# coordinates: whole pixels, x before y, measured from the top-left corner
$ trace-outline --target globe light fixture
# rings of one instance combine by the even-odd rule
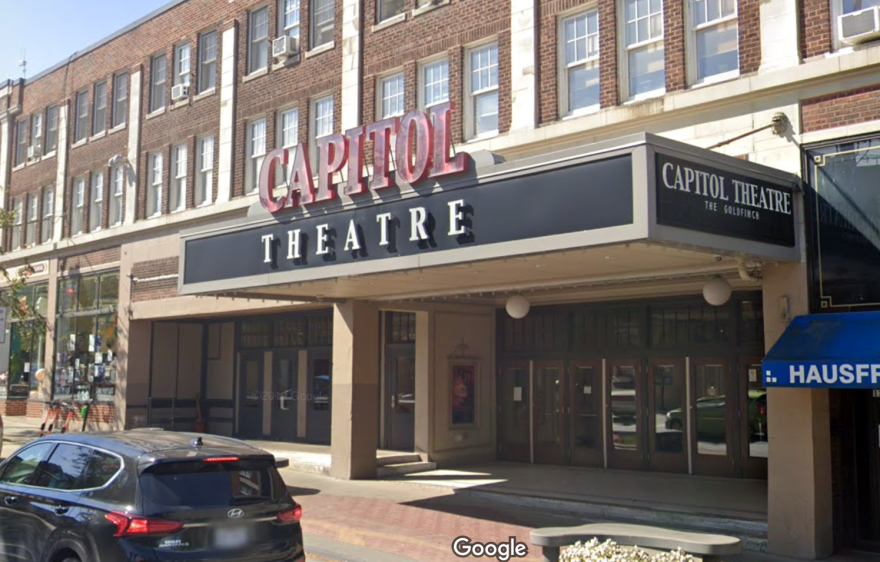
[[[506,311],[513,319],[522,319],[529,313],[530,307],[530,302],[524,297],[520,295],[516,295],[508,298],[506,305]]]
[[[703,296],[707,303],[713,306],[721,306],[727,303],[731,296],[732,292],[731,286],[727,280],[721,277],[715,277],[705,284],[703,288]]]

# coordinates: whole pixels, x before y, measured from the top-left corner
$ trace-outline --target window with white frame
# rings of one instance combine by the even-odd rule
[[[379,22],[385,21],[405,12],[406,10],[404,0],[377,0],[378,6],[377,12]]]
[[[434,105],[445,102],[449,100],[449,77],[448,58],[444,58],[427,62],[422,65],[420,71],[420,80],[421,84],[420,99],[420,107],[425,108],[429,108]]]
[[[207,136],[199,139],[197,148],[198,152],[195,198],[195,205],[198,206],[210,204],[213,198],[213,178],[214,156],[214,136]]]
[[[280,112],[278,126],[279,136],[278,143],[282,148],[293,149],[299,142],[298,136],[299,128],[299,113],[297,108],[291,108]]]
[[[42,212],[41,235],[41,243],[47,243],[51,240],[53,235],[54,215],[54,188],[48,187],[42,191]]]
[[[300,0],[279,0],[279,35],[286,35],[298,40],[300,36]]]
[[[103,171],[99,171],[92,174],[90,201],[89,226],[89,232],[100,230],[102,223],[103,210],[104,190],[104,175]]]
[[[190,82],[191,54],[190,43],[179,44],[175,49],[174,60],[174,68],[173,85],[180,85],[189,86]]]
[[[311,47],[314,48],[334,42],[335,8],[335,0],[311,0]]]
[[[42,111],[31,116],[31,130],[30,145],[33,147],[35,155],[39,156],[42,151],[43,129],[43,116]]]
[[[165,108],[166,88],[166,55],[163,53],[153,57],[151,65],[151,78],[150,111],[151,113]]]
[[[467,136],[471,138],[497,134],[498,130],[499,99],[498,84],[498,47],[497,42],[469,49],[467,57],[468,75],[468,105]]]
[[[71,211],[71,235],[77,235],[83,233],[83,225],[84,211],[86,182],[84,177],[81,177],[73,179],[72,213]]]
[[[58,106],[52,106],[46,109],[46,139],[44,145],[45,155],[55,151],[57,147],[58,131]]]
[[[111,121],[111,127],[118,127],[126,123],[128,107],[128,83],[129,77],[128,73],[123,72],[114,76],[113,95],[113,103]]]
[[[177,144],[172,149],[172,175],[170,197],[169,203],[171,212],[179,211],[184,209],[186,204],[187,174],[187,144]]]
[[[34,245],[36,242],[36,227],[39,220],[39,193],[35,192],[27,195],[27,201],[25,223],[25,236],[24,245],[27,247]]]
[[[692,35],[695,81],[701,82],[709,78],[723,78],[737,74],[739,69],[738,28],[736,0],[691,0],[692,28]]]
[[[74,129],[74,144],[86,139],[88,135],[88,127],[89,123],[88,114],[88,91],[84,90],[76,94]]]
[[[160,151],[149,155],[149,179],[147,189],[146,214],[147,218],[160,215],[162,210],[163,172],[163,155]]]
[[[627,70],[626,86],[628,98],[637,98],[665,92],[665,76],[663,12],[663,0],[624,0],[624,38],[625,62]]]
[[[266,152],[266,119],[257,119],[249,123],[248,130],[248,161],[246,183],[245,187],[247,193],[252,193],[257,190],[259,183],[259,174]]]
[[[16,122],[16,132],[14,165],[17,166],[24,164],[27,157],[27,149],[28,143],[27,134],[28,122],[26,118],[23,118]]]
[[[404,74],[401,72],[380,79],[378,91],[379,97],[379,118],[382,119],[390,117],[403,115],[405,111],[404,104]]]
[[[560,56],[560,111],[563,116],[598,108],[600,100],[599,47],[599,19],[597,9],[565,18],[561,22],[561,35],[562,42]]]
[[[117,164],[112,168],[110,173],[111,181],[111,195],[108,224],[110,227],[119,226],[122,222],[124,206],[125,168],[123,164]]]
[[[199,94],[216,88],[216,65],[218,48],[217,47],[217,31],[211,31],[200,35],[199,58],[198,89]]]
[[[94,89],[94,93],[93,130],[92,134],[96,135],[103,132],[106,128],[107,104],[107,81],[96,83]]]
[[[249,42],[248,73],[252,73],[267,68],[268,64],[268,48],[269,14],[268,5],[250,12],[249,25]]]
[[[22,248],[22,239],[23,207],[24,203],[21,198],[15,198],[13,201],[13,222],[11,232],[11,249],[16,250]]]
[[[310,156],[311,161],[316,161],[317,149],[317,139],[334,133],[334,98],[332,94],[324,97],[314,99],[311,104],[311,124],[309,148]]]

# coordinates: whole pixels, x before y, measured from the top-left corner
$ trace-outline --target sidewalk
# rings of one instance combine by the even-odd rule
[[[4,426],[2,451],[0,449],[0,458],[4,458],[10,455],[21,446],[39,437],[39,431],[42,423],[42,419],[35,419],[22,416],[3,416],[3,422]]]

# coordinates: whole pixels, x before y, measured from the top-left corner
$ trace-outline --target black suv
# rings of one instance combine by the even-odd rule
[[[0,465],[0,560],[7,562],[77,562],[242,560],[252,562],[301,561],[305,559],[300,521],[302,509],[291,497],[276,468],[274,456],[241,441],[221,437],[146,429],[123,432],[48,436],[27,444]]]

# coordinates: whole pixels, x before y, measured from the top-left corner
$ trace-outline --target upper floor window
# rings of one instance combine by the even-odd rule
[[[250,122],[248,129],[248,145],[249,147],[246,183],[245,188],[247,193],[251,193],[255,192],[259,184],[259,175],[266,152],[266,119],[258,119]]]
[[[111,127],[115,128],[122,125],[126,122],[128,107],[128,73],[121,73],[114,76],[113,93],[113,102],[111,122]]]
[[[107,101],[107,84],[106,81],[95,84],[94,92],[93,133],[95,135],[102,133],[106,129]]]
[[[421,82],[420,99],[420,106],[423,108],[428,108],[434,105],[445,102],[449,100],[449,79],[448,58],[444,58],[424,63],[421,68],[420,75]]]
[[[16,250],[22,248],[22,234],[23,212],[24,201],[20,198],[13,199],[13,220],[11,236],[11,249]]]
[[[696,82],[701,82],[709,78],[719,79],[735,75],[739,71],[738,28],[736,0],[692,0],[691,12],[693,16],[692,24],[693,64]]]
[[[173,147],[172,152],[172,171],[173,175],[171,183],[170,200],[170,209],[172,212],[184,210],[186,202],[187,176],[187,144],[180,144]]]
[[[279,132],[279,145],[283,148],[294,148],[298,143],[299,113],[297,108],[292,108],[280,112],[278,128]]]
[[[17,166],[24,164],[26,160],[28,143],[27,134],[28,122],[26,118],[23,118],[16,122],[16,131],[15,152],[14,165]]]
[[[175,47],[174,62],[174,68],[173,85],[180,85],[189,86],[190,82],[190,61],[191,52],[189,43],[185,43]]]
[[[379,90],[380,113],[379,118],[382,119],[395,116],[399,116],[404,114],[404,74],[401,72],[381,79]]]
[[[378,21],[381,22],[392,18],[406,11],[404,0],[377,0],[378,6],[377,13],[378,11]]]
[[[151,77],[150,110],[151,113],[165,108],[166,86],[166,55],[163,53],[153,56],[151,66]]]
[[[315,48],[323,45],[332,43],[334,39],[335,11],[335,0],[311,0],[311,47]]]
[[[43,190],[42,197],[42,211],[41,234],[41,243],[46,243],[50,241],[53,235],[54,213],[54,188],[48,187]]]
[[[332,94],[327,96],[319,98],[313,100],[311,106],[311,116],[312,114],[310,136],[312,142],[309,143],[309,148],[311,161],[316,161],[317,145],[317,139],[334,133],[334,97]]]
[[[35,192],[28,194],[27,199],[25,237],[25,246],[33,246],[36,242],[36,227],[39,220],[39,192]]]
[[[30,144],[33,149],[36,156],[40,155],[42,151],[43,125],[43,114],[40,112],[31,116],[31,133]]]
[[[212,31],[200,35],[199,58],[198,91],[200,93],[215,89],[216,85],[217,39],[217,31]]]
[[[84,90],[76,94],[74,130],[74,144],[86,139],[88,135],[88,128],[89,124],[88,115],[88,91]]]
[[[599,21],[597,9],[563,19],[561,23],[563,41],[560,55],[560,114],[569,115],[584,111],[598,108],[600,100],[599,73]]]
[[[264,69],[268,67],[268,43],[269,15],[268,6],[250,12],[248,74]]]
[[[499,99],[498,86],[498,46],[496,42],[470,49],[467,56],[467,78],[468,82],[467,93],[467,125],[466,130],[468,138],[473,138],[497,134],[498,130]]]
[[[100,230],[102,223],[104,192],[104,173],[100,171],[92,174],[92,181],[90,201],[89,226],[89,232]]]
[[[55,151],[57,147],[58,131],[58,116],[59,110],[58,106],[52,106],[46,109],[46,136],[44,144],[45,153],[48,154]]]
[[[875,17],[873,8],[880,6],[880,0],[832,0],[832,13],[834,17],[833,24],[836,48],[857,44],[876,39],[875,28]],[[840,16],[855,14],[844,18]],[[859,15],[854,13],[865,11]]]
[[[300,0],[280,0],[279,5],[279,35],[285,35],[294,38],[298,41],[300,36]]]
[[[163,156],[162,152],[156,152],[149,155],[149,179],[147,189],[146,214],[148,218],[160,215],[162,211],[163,171]]]
[[[121,225],[123,215],[124,205],[125,171],[125,167],[121,164],[117,164],[111,170],[111,197],[109,209],[109,219],[108,223],[110,227]]]
[[[85,177],[80,177],[73,180],[73,190],[71,220],[71,235],[77,235],[83,233],[83,224],[85,197]]]
[[[198,153],[195,198],[195,205],[198,206],[209,204],[212,200],[214,156],[214,136],[207,136],[199,139],[197,147]]]
[[[627,70],[625,82],[627,97],[632,98],[648,97],[665,91],[665,76],[663,12],[662,0],[624,0],[624,48],[625,52],[624,61]]]

